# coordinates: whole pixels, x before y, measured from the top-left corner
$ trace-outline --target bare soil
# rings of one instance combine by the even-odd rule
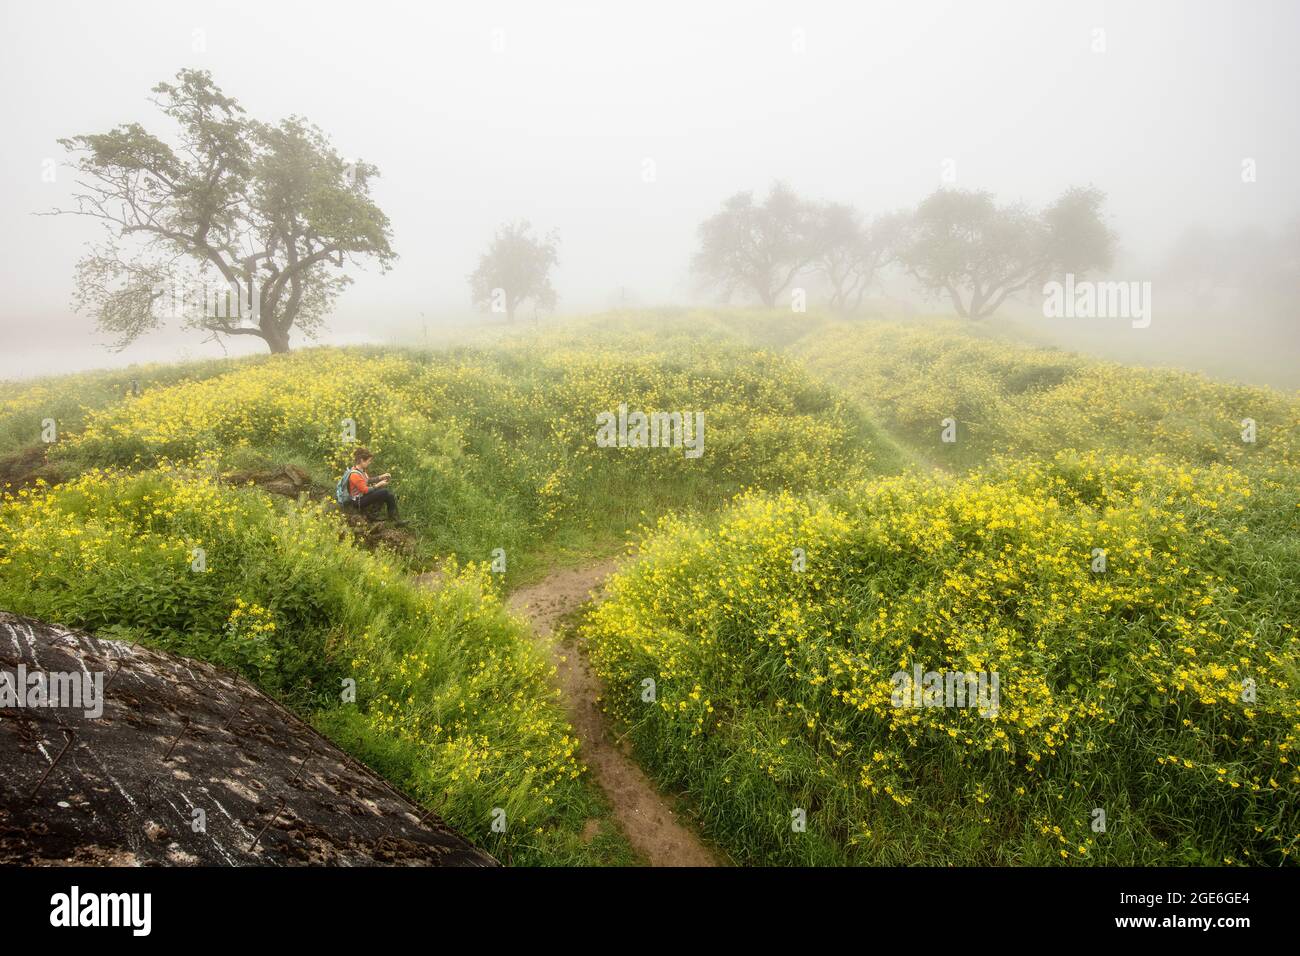
[[[34,486],[37,480],[43,480],[49,485],[57,484],[63,479],[62,471],[47,462],[47,452],[50,446],[43,444],[36,444],[4,456],[0,458],[0,492],[15,493],[21,489]]]
[[[530,621],[536,638],[555,663],[567,715],[581,742],[583,758],[613,806],[614,815],[630,842],[652,866],[718,866],[719,860],[691,829],[681,823],[670,801],[664,797],[630,756],[628,745],[615,740],[599,702],[604,690],[576,637],[559,628],[560,622],[590,600],[606,578],[617,568],[613,560],[587,566],[557,570],[536,584],[516,590],[508,598],[509,609]]]

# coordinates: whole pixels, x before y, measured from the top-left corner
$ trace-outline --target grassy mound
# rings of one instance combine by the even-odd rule
[[[694,354],[614,344],[577,347],[561,335],[507,343],[479,351],[416,353],[399,351],[315,349],[257,362],[213,377],[166,387],[87,413],[86,426],[53,453],[73,471],[91,466],[141,468],[168,461],[230,471],[290,463],[307,471],[319,489],[331,489],[357,440],[376,452],[378,468],[389,472],[425,557],[453,552],[466,559],[485,560],[499,547],[513,560],[547,549],[608,550],[647,513],[694,508],[710,510],[746,487],[817,489],[880,464],[870,425],[829,390],[807,384],[795,365],[780,357],[701,343]],[[617,411],[621,403],[631,410],[705,413],[704,455],[689,458],[682,448],[605,448],[596,444],[597,414]]]
[[[1300,731],[1300,488],[1287,473],[1249,477],[1229,465],[1194,468],[1166,461],[1062,455],[1050,463],[1014,462],[962,478],[904,476],[874,480],[822,498],[751,494],[708,527],[667,517],[585,625],[594,660],[638,754],[660,779],[689,793],[709,834],[742,862],[793,864],[1268,863],[1289,859],[1300,844],[1300,779],[1293,762]],[[997,675],[996,712],[898,692],[917,665],[924,671]]]
[[[0,458],[45,442],[45,423],[52,420],[57,435],[73,434],[83,427],[88,413],[120,402],[137,392],[213,377],[238,367],[256,364],[266,360],[265,356],[238,360],[214,360],[176,364],[149,363],[112,371],[100,371],[50,377],[16,383],[5,382],[0,400]]]
[[[1300,398],[1267,388],[1216,382],[1198,374],[1176,370],[1129,367],[1054,350],[1030,347],[993,337],[958,322],[872,323],[828,324],[791,345],[791,350],[812,372],[852,396],[893,435],[934,463],[965,467],[984,462],[993,455],[1051,455],[1063,449],[1102,451],[1114,454],[1158,454],[1197,465],[1220,462],[1244,465],[1256,461],[1300,465]],[[957,442],[941,442],[942,420],[957,419]],[[1255,421],[1254,442],[1242,440],[1246,418]]]
[[[689,792],[710,834],[738,860],[769,863],[1281,863],[1296,849],[1297,602],[1300,400],[1291,395],[1017,345],[956,323],[842,323],[811,315],[678,311],[603,315],[550,328],[483,334],[473,349],[309,349],[290,355],[76,376],[18,388],[0,408],[0,481],[40,464],[67,484],[28,490],[0,505],[0,606],[236,666],[487,848],[514,862],[616,862],[630,858],[620,836],[583,840],[584,825],[607,812],[586,782],[543,664],[521,628],[505,615],[482,563],[504,548],[511,581],[576,556],[609,553],[649,517],[662,519],[586,626],[596,663],[639,754],[663,781]],[[228,483],[234,476],[285,475],[286,494],[330,492],[356,441],[375,451],[413,525],[416,567],[453,555],[436,592],[412,587],[406,559],[358,550],[337,515]],[[706,414],[704,451],[597,446],[597,416],[618,409]],[[997,711],[902,705],[894,675],[914,668],[997,676]],[[911,464],[940,464],[967,476],[885,477]],[[47,464],[35,439],[47,417],[60,427]],[[941,421],[957,418],[958,442],[940,442]],[[504,835],[489,828],[497,807],[507,814]],[[195,548],[203,548],[207,571],[191,571]],[[339,697],[354,679],[356,702]]]
[[[618,862],[631,858],[620,836],[583,841],[583,825],[607,812],[581,773],[576,744],[550,686],[551,667],[534,651],[518,623],[506,615],[482,565],[449,570],[437,590],[418,589],[391,559],[359,550],[331,516],[253,492],[223,486],[201,475],[169,470],[140,475],[93,471],[51,490],[25,490],[0,502],[0,607],[230,666],[283,700],[339,743],[480,845],[515,863]],[[496,809],[504,810],[505,832],[491,829]]]

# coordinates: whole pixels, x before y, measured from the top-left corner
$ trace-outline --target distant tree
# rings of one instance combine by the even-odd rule
[[[558,264],[558,235],[553,231],[544,237],[533,237],[530,223],[526,220],[515,223],[508,223],[500,227],[488,249],[481,256],[478,267],[469,277],[473,303],[479,307],[505,313],[509,322],[513,322],[518,308],[526,301],[532,300],[535,309],[553,309],[558,299],[550,279],[550,270]]]
[[[369,197],[369,184],[379,171],[367,162],[345,163],[318,128],[295,116],[270,125],[248,119],[236,100],[223,94],[206,71],[181,70],[175,83],[159,83],[152,101],[180,130],[174,146],[134,123],[58,141],[77,159],[76,208],[53,211],[101,220],[109,236],[78,263],[75,303],[95,316],[100,328],[116,336],[119,349],[173,318],[215,336],[244,335],[262,338],[272,352],[288,352],[292,328],[314,336],[338,293],[351,281],[340,271],[346,262],[373,256],[385,272],[393,261],[389,220]],[[194,291],[212,282],[218,291]]]
[[[1246,248],[1236,240],[1241,237],[1214,233],[1199,225],[1186,228],[1167,255],[1161,266],[1162,287],[1179,289],[1198,311],[1208,311],[1218,306],[1223,295],[1239,292],[1246,274],[1244,263]]]
[[[1279,270],[1271,275],[1269,285],[1276,293],[1290,305],[1291,313],[1294,317],[1295,304],[1300,298],[1300,216],[1295,216],[1285,226],[1279,239],[1277,259]]]
[[[863,298],[882,270],[897,258],[899,237],[903,234],[906,213],[883,215],[868,223],[856,209],[844,203],[825,203],[816,208],[813,242],[816,252],[811,266],[825,279],[830,288],[829,307],[843,314],[849,314],[860,308]]]
[[[1111,265],[1115,238],[1100,216],[1105,194],[1093,188],[1076,188],[1068,190],[1051,206],[1036,215],[1021,205],[998,206],[988,192],[940,189],[923,201],[908,222],[905,236],[900,239],[899,256],[906,269],[927,289],[947,294],[959,315],[977,320],[992,315],[1008,296],[1067,271],[1078,276]]]
[[[1276,231],[1257,225],[1230,232],[1193,226],[1185,230],[1174,244],[1158,268],[1162,286],[1175,295],[1181,294],[1199,314],[1227,311],[1259,313],[1276,317],[1294,315],[1295,303],[1300,296],[1300,216]]]
[[[693,270],[706,286],[719,289],[728,300],[738,290],[750,291],[768,308],[774,307],[778,298],[798,273],[807,268],[816,256],[815,234],[818,220],[815,210],[784,184],[775,183],[761,204],[756,203],[751,192],[737,193],[725,201],[722,209],[699,225],[700,247],[693,261]]]

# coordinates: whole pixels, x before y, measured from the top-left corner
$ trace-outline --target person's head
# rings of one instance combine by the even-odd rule
[[[369,450],[363,447],[358,447],[354,453],[354,466],[364,469],[367,469],[374,457]]]

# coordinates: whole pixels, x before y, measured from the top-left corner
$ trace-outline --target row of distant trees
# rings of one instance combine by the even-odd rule
[[[258,335],[273,352],[288,351],[291,330],[313,332],[348,282],[344,265],[369,260],[386,269],[394,262],[390,223],[369,193],[378,170],[368,162],[341,158],[321,130],[294,116],[273,125],[255,121],[203,71],[181,70],[175,82],[156,85],[154,103],[180,133],[169,143],[134,123],[61,141],[74,157],[78,175],[73,208],[55,211],[98,219],[108,234],[78,265],[76,299],[123,346],[173,317],[213,335]],[[826,290],[827,305],[846,314],[855,311],[886,270],[904,272],[929,291],[947,296],[958,313],[975,320],[992,314],[1008,297],[1058,273],[1082,274],[1110,266],[1115,238],[1103,221],[1104,194],[1092,187],[1070,189],[1044,210],[998,204],[989,193],[941,188],[912,209],[869,217],[845,203],[809,201],[778,182],[759,200],[750,191],[735,194],[701,224],[693,270],[702,283],[729,299],[740,293],[772,308],[794,283],[811,277]],[[474,303],[513,319],[524,304],[551,310],[557,302],[550,275],[558,260],[558,236],[537,234],[523,221],[501,226],[469,280]],[[187,266],[230,288],[230,308],[215,311],[191,301],[177,306],[166,280]],[[172,314],[157,308],[167,298]]]
[[[760,201],[750,192],[736,193],[699,226],[699,246],[692,269],[704,286],[719,291],[724,299],[744,294],[770,308],[799,280],[812,279],[826,289],[828,306],[844,314],[855,312],[885,271],[893,268],[915,279],[926,291],[947,296],[960,316],[978,320],[993,314],[1006,298],[1066,271],[1079,275],[1110,267],[1116,238],[1103,220],[1104,193],[1092,187],[1071,188],[1046,209],[1033,210],[1021,204],[999,205],[989,192],[939,189],[913,209],[868,217],[847,203],[805,200],[784,184],[776,183]]]
[[[926,291],[947,296],[960,316],[978,320],[993,314],[1008,297],[1066,272],[1079,276],[1110,267],[1116,238],[1103,219],[1104,193],[1092,187],[1071,188],[1045,209],[1032,210],[1022,204],[999,205],[989,192],[939,189],[912,210],[885,213],[869,218],[847,203],[809,201],[778,181],[760,201],[750,192],[736,193],[699,226],[699,248],[691,266],[700,283],[728,300],[740,294],[772,309],[796,281],[813,280],[825,290],[827,306],[843,314],[855,313],[886,270],[895,269],[915,279]],[[513,317],[521,304],[531,300],[537,308],[554,308],[556,297],[548,273],[557,260],[555,235],[534,236],[527,221],[502,226],[469,280],[475,304]]]
[[[1265,318],[1290,320],[1288,324],[1295,326],[1296,304],[1300,299],[1300,217],[1295,217],[1276,231],[1256,226],[1231,231],[1194,226],[1184,231],[1156,270],[1157,277],[1168,287],[1179,291],[1186,300],[1186,306],[1195,314],[1210,315],[1221,311],[1261,313]]]

